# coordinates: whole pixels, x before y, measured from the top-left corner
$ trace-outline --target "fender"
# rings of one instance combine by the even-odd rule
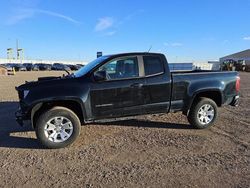
[[[222,91],[223,91],[225,87],[225,83],[223,81],[215,80],[212,82],[208,80],[205,81],[197,82],[192,83],[188,88],[187,94],[187,98],[183,101],[185,101],[184,108],[183,110],[184,114],[188,114],[188,112],[195,99],[198,95],[202,95],[204,93],[205,97],[207,92],[209,95],[209,93],[214,92],[219,94],[221,100],[221,104],[225,103],[224,102],[223,95]],[[213,98],[213,96],[210,97]]]
[[[81,99],[72,97],[66,97],[60,98],[62,97],[54,98],[54,97],[52,98],[42,99],[31,104],[30,110],[30,114],[32,126],[34,129],[34,116],[36,112],[42,108],[44,104],[52,103],[59,102],[57,103],[65,102],[66,105],[67,103],[68,102],[75,102],[80,105],[82,113],[81,114],[84,121],[87,119],[87,114],[86,109],[84,103]]]

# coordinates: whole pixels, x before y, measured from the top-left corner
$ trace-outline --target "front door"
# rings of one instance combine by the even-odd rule
[[[98,119],[108,117],[116,117],[143,113],[139,105],[144,105],[144,94],[143,87],[145,79],[140,77],[138,59],[135,55],[134,57],[125,57],[117,59],[112,60],[99,68],[97,71],[106,71],[107,75],[107,80],[100,82],[94,81],[91,87],[90,95],[91,99],[91,103],[93,119]]]

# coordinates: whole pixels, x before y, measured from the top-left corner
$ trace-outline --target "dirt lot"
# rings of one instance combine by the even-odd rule
[[[33,131],[29,126],[19,127],[15,121],[14,113],[18,105],[16,93],[14,87],[22,83],[26,80],[33,80],[40,76],[51,75],[62,75],[62,72],[29,72],[25,73],[18,73],[14,76],[0,77],[0,187],[109,187],[250,187],[250,152],[249,148],[250,138],[250,73],[241,73],[241,103],[238,108],[224,107],[220,110],[220,116],[215,126],[207,130],[195,130],[190,127],[185,117],[180,113],[165,115],[150,115],[131,120],[101,124],[93,124],[82,127],[81,134],[75,144],[68,148],[57,150],[44,149],[38,144]]]

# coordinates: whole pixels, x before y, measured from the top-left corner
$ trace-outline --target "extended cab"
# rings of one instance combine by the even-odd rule
[[[61,148],[73,143],[79,134],[81,125],[92,122],[128,116],[156,113],[165,113],[181,111],[186,115],[190,124],[200,129],[206,128],[210,126],[215,122],[218,113],[217,108],[223,105],[230,105],[237,106],[239,99],[240,78],[237,72],[227,72],[199,71],[179,72],[171,73],[169,69],[167,60],[163,54],[153,53],[128,53],[122,54],[103,56],[89,63],[73,74],[61,77],[50,77],[38,78],[38,81],[28,82],[16,88],[18,92],[20,100],[20,108],[16,113],[16,118],[18,123],[22,125],[24,120],[30,120],[36,132],[37,137],[43,145],[49,148]]]

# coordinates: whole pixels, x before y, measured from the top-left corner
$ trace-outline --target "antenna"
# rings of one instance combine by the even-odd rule
[[[148,51],[148,54],[152,48],[152,45],[151,45]]]

